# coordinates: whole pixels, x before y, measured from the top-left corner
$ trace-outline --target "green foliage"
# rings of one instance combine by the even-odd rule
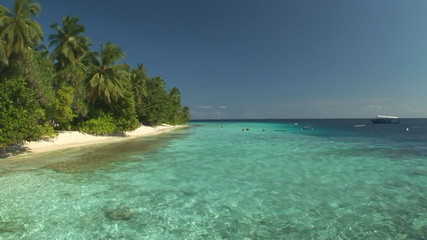
[[[168,119],[169,114],[168,112],[169,108],[168,104],[169,98],[168,94],[164,88],[165,82],[159,77],[155,77],[147,81],[147,95],[144,99],[142,104],[144,111],[142,112],[142,116],[139,116],[143,123],[147,125],[156,126],[162,123],[166,123]]]
[[[111,111],[113,115],[116,120],[115,122],[117,127],[116,131],[121,132],[131,131],[134,130],[140,126],[140,122],[138,121],[136,111],[134,97],[133,93],[129,90],[125,90],[124,95],[118,102],[112,105]]]
[[[21,66],[21,72],[25,77],[30,86],[34,89],[36,93],[36,97],[43,107],[48,108],[50,104],[55,98],[55,93],[52,84],[54,73],[54,67],[52,62],[48,59],[41,53],[30,49],[27,53],[27,60]]]
[[[86,133],[98,135],[107,135],[115,133],[121,133],[134,130],[140,126],[136,113],[135,108],[135,103],[133,100],[133,96],[132,92],[128,91],[125,93],[125,97],[121,98],[117,103],[103,110],[99,108],[94,109],[94,117],[84,122],[80,125],[79,130]]]
[[[53,81],[53,85],[55,89],[59,89],[64,86],[71,86],[74,90],[74,94],[72,98],[73,100],[72,105],[72,109],[74,113],[77,117],[83,118],[87,116],[88,112],[88,105],[86,99],[87,95],[84,80],[86,76],[86,67],[81,63],[77,63],[75,64],[69,65],[64,68],[57,71]]]
[[[6,51],[6,41],[0,39],[0,72],[4,67],[8,65],[9,62],[8,59]]]
[[[107,43],[105,46],[101,44],[101,49],[99,53],[92,53],[91,64],[88,69],[87,86],[89,102],[93,103],[102,102],[109,104],[116,101],[123,96],[124,82],[128,81],[129,75],[129,66],[125,64],[119,64],[115,65],[115,63],[126,56],[124,52],[117,46],[111,43]]]
[[[168,123],[173,124],[180,124],[181,122],[181,98],[179,88],[173,87],[169,94],[169,110]]]
[[[118,64],[126,55],[118,46],[111,43],[103,44],[98,52],[90,52],[91,40],[83,35],[85,28],[76,17],[63,17],[61,25],[52,23],[53,34],[49,35],[50,47],[55,47],[51,54],[41,43],[43,32],[39,23],[32,19],[37,16],[41,9],[40,4],[31,0],[14,0],[12,10],[0,5],[0,148],[11,144],[42,139],[55,134],[52,125],[64,130],[77,129],[86,133],[102,135],[131,131],[139,127],[141,121],[146,125],[156,126],[163,123],[180,124],[188,122],[190,118],[189,108],[181,106],[181,95],[178,88],[173,88],[169,93],[165,88],[165,82],[159,77],[150,78],[147,74],[147,70],[141,63],[133,70],[126,64]]]
[[[190,110],[187,106],[185,106],[182,108],[181,115],[181,122],[179,123],[184,124],[189,122],[191,117]]]
[[[86,73],[87,67],[82,63],[78,63],[70,65],[69,65],[61,69],[57,70],[53,81],[53,85],[55,89],[59,89],[62,85],[67,85],[71,86],[75,88],[79,88],[80,91],[85,89],[84,88],[84,78],[85,80],[87,74]]]
[[[57,60],[58,69],[63,69],[68,66],[81,62],[83,58],[88,52],[91,44],[89,38],[80,34],[85,33],[85,27],[81,24],[79,24],[79,18],[75,17],[66,16],[62,18],[62,26],[56,23],[49,26],[57,32],[49,35],[49,46],[56,46],[52,53],[53,58]]]
[[[13,56],[19,58],[31,47],[42,40],[43,31],[39,23],[32,19],[32,17],[37,17],[41,9],[40,4],[32,1],[33,0],[15,0],[12,11],[10,11],[4,6],[0,5],[0,40],[4,40],[4,52],[7,57]]]
[[[79,128],[79,131],[90,134],[99,135],[108,135],[116,132],[117,127],[116,126],[115,121],[112,115],[110,114],[101,114],[99,117],[90,119],[90,120],[83,122]]]
[[[69,86],[65,86],[60,89],[56,92],[56,97],[52,103],[50,111],[51,111],[50,117],[54,122],[61,129],[66,130],[70,130],[72,121],[75,116],[71,107],[73,102],[74,88]]]
[[[8,79],[0,84],[0,147],[4,147],[10,144],[21,143],[25,141],[32,141],[39,140],[46,136],[54,136],[53,128],[45,124],[38,124],[44,122],[45,122],[45,113],[38,102],[35,99],[35,94],[33,90],[27,86],[25,79],[21,77],[14,77],[16,78]]]
[[[164,123],[175,125],[180,124],[184,124],[188,122],[190,118],[190,113],[188,107],[181,108],[181,95],[179,89],[174,86],[168,94],[165,88],[165,82],[160,77],[150,78],[147,77],[143,82],[145,86],[145,94],[141,96],[141,101],[136,101],[137,105],[136,107],[137,111],[138,119],[146,125],[155,126]]]
[[[138,64],[137,68],[136,69],[132,69],[130,75],[130,81],[132,88],[132,93],[133,91],[136,106],[136,110],[137,116],[143,116],[144,114],[144,107],[143,102],[145,97],[147,97],[147,89],[146,82],[148,81],[149,77],[148,77],[146,72],[147,72],[146,68],[141,64]],[[143,120],[139,117],[137,118],[141,121]]]

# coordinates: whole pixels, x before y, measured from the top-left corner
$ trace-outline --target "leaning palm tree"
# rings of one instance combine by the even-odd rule
[[[88,70],[88,76],[86,80],[88,95],[88,99],[90,103],[103,102],[109,104],[118,100],[123,95],[125,84],[127,84],[129,80],[129,66],[125,64],[116,64],[116,62],[122,59],[127,55],[117,46],[111,43],[107,43],[105,46],[101,43],[101,50],[97,53],[93,53],[92,58],[91,65]]]
[[[89,38],[80,34],[85,33],[85,27],[81,24],[79,24],[79,18],[75,17],[65,16],[62,20],[62,26],[56,23],[49,26],[57,32],[49,35],[49,46],[56,46],[52,53],[53,58],[56,60],[57,65],[59,69],[63,69],[67,66],[75,64],[81,61],[81,60],[89,50],[90,42]]]
[[[39,23],[32,19],[32,17],[37,17],[41,9],[40,4],[31,0],[15,0],[12,10],[11,12],[5,6],[0,5],[0,40],[4,40],[4,49],[3,50],[6,57],[14,56],[18,57],[22,57],[27,50],[42,40],[43,31]]]

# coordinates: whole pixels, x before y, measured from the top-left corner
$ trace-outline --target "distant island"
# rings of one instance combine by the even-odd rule
[[[190,118],[189,108],[181,105],[181,97],[179,89],[174,87],[168,91],[165,87],[165,81],[160,77],[148,77],[146,68],[139,63],[136,68],[120,63],[126,56],[120,47],[110,42],[102,43],[98,46],[94,46],[89,38],[85,35],[86,29],[79,21],[79,17],[64,16],[61,23],[54,23],[49,27],[55,32],[48,36],[48,46],[43,45],[42,39],[44,34],[41,25],[34,19],[41,11],[41,4],[31,0],[15,0],[11,9],[0,4],[0,149],[13,144],[39,140],[55,136],[55,130],[70,130],[97,135],[106,135],[133,131],[142,125],[155,126],[162,124],[178,125],[188,122]]]

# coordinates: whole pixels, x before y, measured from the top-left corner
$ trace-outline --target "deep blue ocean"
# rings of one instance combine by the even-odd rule
[[[427,119],[401,119],[401,124],[373,124],[367,119],[293,120],[258,120],[192,121],[189,128],[181,129],[162,135],[39,154],[35,154],[0,160],[0,239],[145,239],[149,240],[180,239],[284,239],[307,240],[348,239],[373,240],[402,239],[427,240]],[[301,130],[308,125],[308,130]]]

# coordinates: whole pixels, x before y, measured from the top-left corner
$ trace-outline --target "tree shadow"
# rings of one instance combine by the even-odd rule
[[[0,159],[2,159],[14,156],[28,152],[29,148],[24,145],[26,144],[13,144],[15,145],[10,145],[6,147],[2,148],[0,148]]]

